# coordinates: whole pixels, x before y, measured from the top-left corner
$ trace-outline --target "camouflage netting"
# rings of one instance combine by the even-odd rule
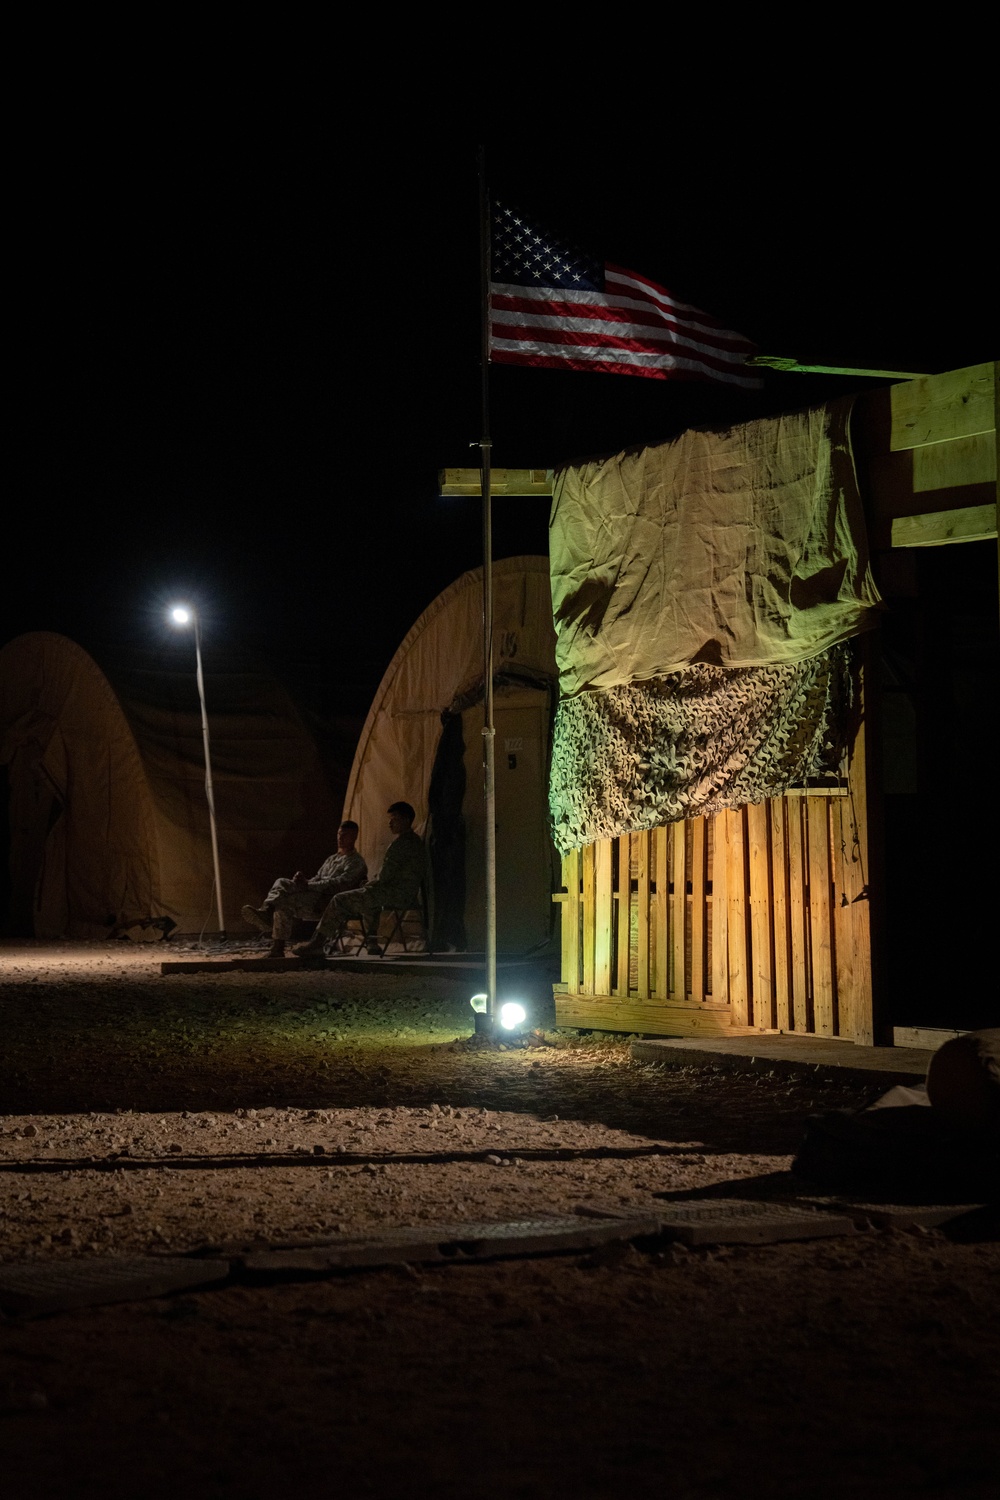
[[[648,681],[580,694],[559,703],[555,724],[550,783],[550,807],[554,843],[561,854],[595,841],[782,795],[791,786],[835,771],[853,735],[853,687],[850,643],[842,643],[804,662],[734,669],[701,664]]]

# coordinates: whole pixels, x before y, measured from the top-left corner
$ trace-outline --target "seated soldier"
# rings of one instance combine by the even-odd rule
[[[358,831],[357,823],[345,820],[338,829],[337,852],[328,858],[313,877],[307,878],[300,870],[290,879],[282,877],[275,881],[261,908],[244,905],[241,914],[251,925],[273,937],[268,957],[283,957],[295,918],[314,920],[320,916],[333,896],[362,885],[367,877],[367,864],[355,847]]]
[[[390,830],[395,837],[386,852],[380,871],[373,881],[358,888],[335,895],[324,910],[312,939],[292,950],[300,957],[320,955],[328,943],[338,938],[351,917],[360,917],[369,929],[368,948],[377,952],[377,921],[381,909],[409,910],[416,902],[426,871],[424,843],[411,827],[416,813],[411,805],[403,801],[392,804],[388,810]]]

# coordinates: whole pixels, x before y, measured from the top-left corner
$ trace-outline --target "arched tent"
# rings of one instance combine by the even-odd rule
[[[405,798],[417,809],[417,830],[427,837],[433,872],[433,933],[435,946],[477,950],[484,948],[484,831],[482,757],[482,569],[466,572],[431,603],[405,637],[384,675],[361,734],[348,787],[344,814],[360,824],[359,844],[371,869],[377,869],[390,839],[385,810],[394,801]],[[494,564],[494,598],[498,939],[501,952],[526,952],[549,941],[554,927],[552,897],[560,872],[548,832],[547,777],[556,673],[548,562],[545,557],[521,556]]]
[[[187,933],[216,927],[200,716],[193,668],[168,670],[162,659],[119,663],[105,673],[85,651],[62,635],[40,631],[19,637],[0,650],[0,763],[7,772],[10,855],[8,932],[39,936],[101,937],[121,927],[165,916]],[[333,847],[337,815],[315,746],[287,695],[274,679],[246,663],[207,655],[206,682],[225,912],[231,927],[243,903],[258,904],[275,875],[317,865]]]

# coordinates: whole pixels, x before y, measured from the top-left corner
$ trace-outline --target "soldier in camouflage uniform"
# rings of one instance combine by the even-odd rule
[[[275,881],[261,908],[243,907],[241,916],[260,931],[271,934],[272,940],[269,957],[283,957],[294,919],[314,920],[320,916],[334,895],[351,890],[364,884],[368,874],[366,863],[355,847],[358,831],[357,822],[346,821],[340,825],[337,837],[337,852],[328,858],[313,877],[307,878],[300,870],[290,879],[282,877]]]
[[[335,940],[351,918],[360,917],[370,932],[369,948],[377,947],[375,928],[381,909],[408,910],[416,904],[420,888],[426,876],[426,858],[423,840],[411,829],[416,812],[407,802],[396,802],[388,809],[390,830],[395,836],[385,855],[381,869],[375,879],[360,888],[335,895],[324,911],[312,939],[293,950],[299,956],[316,956],[322,953],[328,942]]]

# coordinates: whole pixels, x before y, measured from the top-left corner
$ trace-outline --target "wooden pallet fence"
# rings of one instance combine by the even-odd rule
[[[555,997],[558,1024],[618,1031],[684,1035],[757,1031],[799,1033],[864,1040],[871,1035],[871,975],[864,832],[856,813],[864,800],[850,787],[846,795],[790,795],[760,804],[599,842],[563,859],[562,925],[562,974]]]

